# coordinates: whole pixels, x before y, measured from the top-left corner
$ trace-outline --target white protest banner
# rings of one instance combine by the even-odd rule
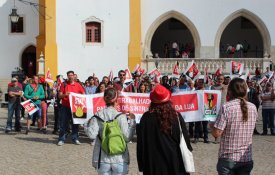
[[[174,94],[172,94],[171,100],[173,105],[177,112],[180,112],[186,123],[187,122],[202,121],[203,119],[203,111],[201,107],[200,109],[202,98],[198,95],[201,93],[197,93],[200,91],[192,91],[188,92],[181,92]]]
[[[89,116],[88,113],[89,111],[91,114],[91,110],[88,109],[88,105],[90,107],[92,107],[91,103],[88,102],[89,96],[90,95],[85,95],[73,93],[72,92],[69,96],[71,110],[72,114],[73,122],[75,124],[82,124],[86,122],[92,115]]]
[[[220,107],[221,95],[221,91],[208,90],[210,91],[199,91],[181,92],[172,94],[171,100],[173,105],[176,110],[181,113],[186,122],[204,121],[205,120],[215,121]],[[72,93],[70,95],[70,101],[73,119],[74,124],[83,124],[98,111],[102,110],[106,106],[104,101],[103,94],[84,95]],[[136,93],[130,93],[122,92],[118,98],[116,107],[118,111],[124,113],[129,111],[133,112],[136,116],[136,122],[139,123],[141,117],[148,109],[151,102],[148,94]]]
[[[31,99],[27,100],[21,103],[21,104],[25,109],[28,113],[30,115],[34,114],[35,112],[39,110],[38,106],[31,100],[29,100]]]

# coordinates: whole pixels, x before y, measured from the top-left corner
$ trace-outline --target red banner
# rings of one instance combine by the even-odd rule
[[[171,101],[172,101],[174,106],[177,111],[181,113],[182,112],[197,111],[198,109],[198,98],[197,94],[181,94],[179,95],[175,95],[171,97]]]

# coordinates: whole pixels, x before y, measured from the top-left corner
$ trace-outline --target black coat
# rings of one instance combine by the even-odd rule
[[[185,174],[189,174],[185,172],[179,145],[180,143],[180,132],[179,125],[177,121],[172,125],[172,130],[170,135],[163,133],[160,129],[160,122],[156,113],[145,112],[142,117],[140,123],[137,127],[137,156],[139,171],[143,172],[144,175],[176,175],[180,173]],[[186,143],[189,150],[192,151],[190,141],[184,120],[179,113],[179,118]]]

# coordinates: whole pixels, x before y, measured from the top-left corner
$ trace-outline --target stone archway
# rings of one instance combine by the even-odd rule
[[[21,58],[21,66],[23,69],[25,73],[28,77],[33,77],[31,76],[36,75],[36,47],[32,45],[31,45],[27,47],[23,50]]]
[[[220,26],[217,32],[215,39],[215,58],[219,58],[220,56],[220,42],[224,31],[231,22],[236,19],[240,17],[246,18],[247,19],[254,24],[260,33],[261,36],[263,41],[263,50],[264,54],[266,53],[270,54],[271,41],[269,32],[265,24],[264,23],[258,16],[251,12],[245,9],[241,9],[237,11],[236,11],[226,18]]]
[[[151,25],[146,34],[145,39],[143,50],[143,58],[147,58],[151,56],[152,56],[151,48],[151,44],[153,36],[156,31],[161,24],[171,18],[173,18],[179,21],[185,25],[189,30],[193,38],[194,42],[195,52],[195,56],[196,58],[200,57],[200,51],[201,43],[200,39],[199,34],[195,26],[187,17],[180,13],[175,11],[170,11],[166,13],[157,18]]]

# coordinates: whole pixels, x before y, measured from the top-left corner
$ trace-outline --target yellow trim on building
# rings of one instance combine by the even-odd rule
[[[40,14],[39,21],[39,36],[37,36],[37,44],[36,57],[38,60],[41,53],[42,52],[43,52],[45,61],[45,71],[44,69],[45,75],[48,69],[49,68],[53,78],[54,79],[58,72],[58,61],[57,54],[56,33],[56,0],[38,0],[41,5],[47,7],[45,8],[41,7],[39,10],[41,15]]]
[[[128,66],[130,70],[133,70],[136,65],[141,63],[141,4],[140,0],[130,0],[130,41],[128,49]]]

